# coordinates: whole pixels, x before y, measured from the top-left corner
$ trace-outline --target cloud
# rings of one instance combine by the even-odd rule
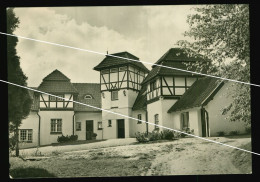
[[[191,6],[142,6],[138,7],[106,7],[54,8],[16,8],[15,11],[20,20],[20,25],[14,34],[37,39],[91,50],[106,53],[107,49],[111,53],[127,51],[137,56],[143,61],[154,63],[169,49],[175,46],[176,41],[184,38],[182,34],[189,26],[185,24],[187,15]],[[23,70],[28,77],[28,86],[37,86],[41,83],[42,79],[55,69],[59,69],[74,82],[99,82],[99,72],[92,70],[98,63],[104,59],[104,56],[96,54],[65,48],[45,44],[28,40],[19,39],[17,51],[21,59],[21,66]],[[146,65],[149,69],[151,65]]]

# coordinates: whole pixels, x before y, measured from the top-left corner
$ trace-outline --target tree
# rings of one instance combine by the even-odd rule
[[[245,4],[238,5],[236,4],[226,4],[224,5],[209,5],[194,7],[196,13],[188,16],[187,21],[190,27],[189,31],[185,31],[184,35],[193,39],[193,41],[178,41],[178,45],[184,49],[188,54],[195,57],[201,54],[206,58],[212,61],[215,69],[208,70],[208,74],[224,77],[250,83],[250,57],[249,16],[249,6]],[[243,84],[235,84],[238,88],[234,94],[233,92],[233,97],[232,110],[230,118],[231,121],[235,121],[239,120],[244,121],[247,125],[251,126],[251,109],[250,86]],[[204,65],[200,65],[196,71],[200,73]],[[192,66],[188,65],[188,69]]]
[[[23,119],[27,117],[30,111],[32,100],[27,89],[22,88],[8,84],[8,116],[9,128],[10,132],[14,132],[15,144],[16,156],[19,156],[19,146],[18,129],[21,124]],[[20,66],[20,59],[18,55],[17,57],[16,47],[18,40],[16,37],[12,37],[8,36],[7,39],[7,48],[8,54],[7,52],[8,80],[9,82],[17,84],[24,86],[27,86],[27,78],[24,74]],[[12,34],[18,26],[19,20],[14,13],[13,8],[9,8],[7,11],[7,33]]]

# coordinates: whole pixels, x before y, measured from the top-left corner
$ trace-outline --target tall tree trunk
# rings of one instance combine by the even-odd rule
[[[19,138],[18,131],[19,133],[18,126],[17,124],[15,127],[15,137],[16,145],[15,143],[16,147],[15,146],[16,153],[16,157],[20,156],[19,155],[19,140],[18,136]]]

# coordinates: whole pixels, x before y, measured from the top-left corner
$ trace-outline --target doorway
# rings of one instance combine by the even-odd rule
[[[201,110],[201,116],[202,132],[202,137],[209,137],[209,118],[208,113],[203,107]]]
[[[118,132],[118,138],[125,138],[125,124],[124,119],[121,119],[117,120],[117,132],[118,130],[117,134]]]
[[[86,120],[86,140],[91,140],[92,139],[93,129],[93,120]]]

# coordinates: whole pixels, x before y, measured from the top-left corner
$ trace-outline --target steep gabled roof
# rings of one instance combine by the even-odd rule
[[[42,80],[44,81],[70,81],[70,79],[61,72],[58,70],[56,69],[48,75]]]
[[[96,66],[94,67],[94,71],[95,70],[99,71],[103,69],[108,68],[115,66],[122,65],[130,64],[136,66],[141,69],[145,72],[149,72],[149,71],[140,61],[139,63],[139,58],[125,51],[126,52],[121,52],[113,54],[111,54],[109,55],[119,56],[117,57],[113,57],[108,55]],[[118,57],[120,57],[128,58],[131,59],[136,60],[138,61],[133,61],[125,59],[119,58]]]
[[[100,84],[96,83],[73,83],[73,84],[78,91],[79,93],[77,99],[76,97],[76,101],[83,103],[100,108],[101,108],[101,97],[100,88]],[[86,106],[79,104],[74,103],[74,111],[100,111],[100,110]],[[87,99],[83,98],[87,95],[89,95],[93,98],[91,99]]]
[[[38,88],[38,90],[49,93],[77,93],[77,91],[73,85],[71,84],[70,79],[61,72],[57,69],[55,70],[44,78],[42,82]]]
[[[197,80],[182,96],[168,111],[168,113],[178,111],[195,107],[199,107],[203,105],[206,105],[210,100],[218,91],[223,85],[224,84],[223,80],[218,79],[209,77],[205,77]]]
[[[185,70],[187,70],[187,67],[185,63],[192,62],[201,61],[205,61],[205,60],[201,58],[197,58],[189,57],[187,55],[182,49],[178,48],[171,48],[154,64],[159,64],[157,65],[153,65],[151,70],[142,83],[143,84],[147,82],[155,77],[159,75],[165,76],[169,75],[180,76],[189,76],[194,74],[190,73],[187,72],[174,69],[170,69],[173,68],[175,68]],[[157,66],[160,65],[164,66],[166,67]],[[171,67],[172,68],[167,68],[167,67]],[[201,72],[204,73],[204,72],[205,71]]]
[[[171,48],[154,64],[160,64],[164,61],[188,61],[192,62],[199,61],[205,61],[205,60],[201,58],[203,57],[196,57],[198,58],[193,57],[189,57],[185,51],[183,49],[179,48]],[[151,67],[155,67],[155,65],[154,65]]]
[[[132,110],[141,110],[146,109],[147,94],[146,93],[147,86],[146,85],[142,86],[142,87],[137,97],[133,106]]]

